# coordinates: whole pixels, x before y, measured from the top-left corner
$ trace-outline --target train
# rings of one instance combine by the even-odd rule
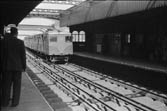
[[[41,55],[41,56],[49,61],[56,62],[68,62],[71,57],[73,54],[73,48],[72,37],[70,32],[63,32],[53,31],[49,31],[41,34],[37,34],[32,36],[28,36],[24,38],[25,47],[36,52]]]

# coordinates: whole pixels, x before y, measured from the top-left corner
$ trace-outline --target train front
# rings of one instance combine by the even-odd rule
[[[50,60],[53,62],[68,62],[71,57],[72,54],[73,56],[73,45],[72,40],[71,33],[67,32],[48,32],[49,44],[49,50]]]

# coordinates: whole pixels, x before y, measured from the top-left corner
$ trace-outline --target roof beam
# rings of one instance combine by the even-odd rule
[[[54,4],[52,3],[59,4],[72,5],[76,5],[86,0],[44,0],[43,3],[50,3]]]
[[[36,8],[34,9],[29,13],[48,13],[55,14],[59,14],[60,10],[61,11],[63,10],[53,9],[44,9],[40,8]]]
[[[27,17],[40,17],[44,18],[55,19],[59,20],[59,15],[49,14],[44,14],[38,13],[40,14],[28,14]]]
[[[49,29],[53,30],[55,28],[53,26],[39,25],[18,25],[18,29],[21,30],[38,30]]]
[[[62,10],[54,9],[46,9],[36,8],[32,10],[27,16],[28,17],[41,17],[55,19],[59,19],[59,15],[61,11],[62,13]]]

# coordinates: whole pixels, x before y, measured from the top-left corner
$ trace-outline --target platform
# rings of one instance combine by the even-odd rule
[[[139,68],[147,70],[151,70],[159,72],[163,72],[167,74],[167,65],[165,66],[160,65],[156,64],[154,64],[146,62],[139,60],[134,60],[124,59],[113,57],[106,56],[102,55],[96,54],[85,52],[75,52],[74,55],[85,57],[93,59],[98,60],[109,62],[117,64],[126,65],[132,67]]]
[[[4,108],[3,107],[1,111],[53,111],[52,109],[41,95],[40,93],[33,83],[29,77],[26,72],[22,74],[22,81],[21,96],[19,105],[16,107],[9,107],[11,106]]]

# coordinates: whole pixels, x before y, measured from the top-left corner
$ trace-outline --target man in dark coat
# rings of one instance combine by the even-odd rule
[[[16,27],[11,27],[10,31],[10,35],[5,37],[2,42],[3,42],[3,50],[2,57],[3,55],[2,66],[3,71],[2,82],[3,87],[2,94],[2,106],[6,107],[7,106],[9,105],[11,90],[11,88],[13,88],[12,93],[12,106],[14,107],[18,105],[19,103],[21,88],[21,80],[22,72],[25,71],[26,67],[26,58],[24,42],[22,40],[18,39],[17,40],[18,31]]]

